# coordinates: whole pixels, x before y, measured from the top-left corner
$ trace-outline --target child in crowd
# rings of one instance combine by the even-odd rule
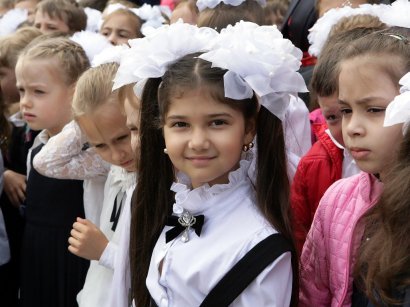
[[[36,7],[37,5],[41,0],[16,0],[15,3],[15,8],[26,9],[28,12],[28,18],[27,20],[29,24],[33,24]]]
[[[266,4],[264,7],[265,19],[265,23],[268,25],[277,25],[279,29],[282,25],[285,14],[286,15],[289,5],[290,1],[288,0],[268,0]]]
[[[79,45],[65,38],[53,38],[39,41],[28,46],[19,57],[16,66],[17,87],[20,93],[20,102],[21,110],[24,119],[32,129],[38,130],[43,129],[37,137],[32,149],[28,156],[28,176],[26,194],[26,208],[25,212],[26,224],[23,237],[20,298],[22,306],[75,306],[75,298],[84,283],[85,276],[89,262],[70,254],[67,248],[67,236],[75,219],[80,216],[84,217],[83,198],[83,182],[76,180],[57,180],[39,174],[32,166],[32,160],[49,138],[59,133],[64,126],[71,120],[71,103],[75,85],[78,78],[88,67],[89,63],[84,51]]]
[[[67,125],[60,134],[51,139],[35,159],[34,166],[41,172],[54,177],[76,179],[90,179],[101,175],[101,170],[98,166],[101,158],[111,165],[105,185],[103,203],[99,223],[94,223],[88,219],[78,218],[74,224],[69,241],[69,251],[78,256],[92,260],[84,286],[77,298],[79,306],[109,306],[108,301],[116,256],[121,233],[120,229],[124,220],[130,220],[130,215],[124,217],[123,212],[130,212],[126,208],[130,206],[131,195],[134,189],[136,181],[135,173],[136,167],[136,161],[131,146],[131,131],[126,125],[126,117],[119,101],[123,95],[122,90],[111,91],[114,77],[118,67],[116,63],[107,63],[90,69],[81,76],[77,83],[73,101],[74,116],[76,120]],[[86,138],[91,147],[88,151],[82,150]],[[89,206],[99,207],[100,203],[90,203]],[[50,168],[55,169],[51,175]]]
[[[348,151],[344,149],[341,124],[342,116],[338,102],[337,81],[337,73],[336,69],[338,62],[343,55],[345,48],[355,40],[380,28],[357,28],[334,36],[329,39],[319,58],[314,70],[311,86],[313,93],[317,98],[320,107],[320,111],[325,119],[325,123],[312,123],[312,129],[317,140],[309,151],[301,160],[298,166],[291,189],[291,201],[293,216],[293,226],[297,247],[300,253],[309,230],[317,207],[321,198],[329,186],[339,179],[348,177],[357,174],[359,171]]]
[[[172,12],[170,23],[173,23],[177,21],[181,18],[185,23],[193,24],[193,25],[197,24],[198,16],[199,12],[198,8],[196,4],[196,0],[185,0],[178,3],[178,4]]]
[[[18,305],[18,298],[20,258],[21,243],[24,221],[20,213],[20,206],[24,203],[26,196],[26,163],[28,150],[32,146],[34,139],[38,132],[30,129],[22,119],[20,112],[13,113],[14,106],[19,107],[19,93],[16,86],[15,67],[19,53],[35,38],[41,35],[40,31],[34,28],[27,27],[18,30],[14,33],[0,38],[0,90],[1,100],[5,102],[2,106],[1,115],[4,121],[1,126],[1,148],[3,155],[5,167],[4,176],[4,188],[0,200],[0,205],[2,209],[9,241],[11,256],[11,260],[7,265],[10,267],[0,275],[0,280],[6,287],[0,287],[0,296],[4,305],[13,307]]]
[[[337,181],[326,192],[319,205],[303,249],[301,259],[301,279],[300,306],[359,306],[357,299],[360,295],[354,279],[354,268],[358,255],[358,248],[362,241],[367,239],[363,236],[366,225],[362,218],[378,201],[391,164],[397,159],[397,152],[403,137],[401,124],[390,127],[383,127],[385,111],[389,104],[398,93],[400,78],[410,70],[410,55],[409,30],[401,28],[391,28],[372,33],[354,41],[347,49],[338,64],[339,102],[342,118],[342,128],[344,144],[351,154],[362,172],[358,175]]]
[[[219,31],[228,25],[232,25],[241,20],[253,22],[259,25],[265,25],[265,18],[264,11],[261,4],[256,0],[230,1],[218,1],[215,3],[204,0],[197,0],[197,6],[199,10],[198,22],[198,26],[204,26],[212,28]],[[210,4],[218,4],[215,6]]]
[[[61,32],[69,34],[80,31],[85,30],[87,22],[87,16],[82,8],[78,7],[75,1],[67,0],[43,0],[37,4],[34,21],[34,26],[41,30],[42,33]]]
[[[304,88],[303,80],[297,73],[299,62],[293,46],[289,44],[286,50],[271,47],[285,43],[275,27],[263,28],[253,23],[242,22],[219,33],[209,28],[197,28],[188,24],[177,23],[159,30],[139,45],[131,48],[130,57],[140,60],[133,67],[120,65],[116,80],[129,83],[149,77],[143,91],[141,117],[141,164],[132,214],[131,237],[131,264],[133,295],[137,306],[148,306],[151,298],[159,306],[226,306],[232,303],[236,306],[288,306],[297,302],[290,299],[296,290],[297,274],[296,256],[292,251],[288,212],[288,182],[283,131],[280,118],[287,106],[285,95],[273,102],[268,97],[276,92],[272,88],[266,92],[259,92],[247,78],[249,73],[264,78],[266,84],[278,86],[290,78],[295,81],[289,91],[294,92]],[[267,72],[240,68],[282,59],[286,53],[288,60],[275,63],[282,68]],[[249,53],[242,48],[244,44],[250,48],[261,48],[269,54],[259,58],[259,53]],[[257,146],[256,169],[251,169],[253,146]],[[244,279],[230,278],[226,274],[232,269],[231,273],[247,275]],[[156,52],[164,53],[164,48],[168,57],[158,57]],[[147,57],[158,60],[147,63]],[[259,93],[261,106],[254,91]],[[252,261],[258,262],[260,266],[252,265]],[[245,274],[243,268],[252,268]],[[266,248],[266,255],[259,253]],[[189,40],[189,46],[181,37]],[[146,66],[151,67],[148,75]],[[239,87],[247,89],[239,92]]]
[[[139,38],[143,36],[141,32],[142,21],[135,13],[130,10],[126,8],[119,8],[108,14],[103,17],[103,22],[100,31],[101,34],[105,36],[109,40],[112,45],[128,44],[128,39]]]
[[[356,268],[359,284],[364,291],[362,301],[368,304],[369,300],[375,305],[385,306],[390,305],[410,306],[410,241],[408,236],[410,229],[410,199],[408,195],[410,188],[410,132],[409,128],[410,120],[410,73],[408,73],[399,81],[402,85],[401,94],[387,107],[384,125],[388,126],[403,123],[404,140],[401,146],[397,164],[393,169],[385,182],[383,193],[379,202],[365,217],[366,229],[364,236],[367,240],[362,240]]]

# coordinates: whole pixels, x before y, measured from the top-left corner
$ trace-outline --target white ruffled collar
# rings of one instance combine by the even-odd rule
[[[136,184],[136,172],[129,172],[127,171],[123,168],[118,166],[112,165],[111,168],[110,172],[112,173],[113,179],[113,184],[120,184],[122,189],[120,190],[125,191],[132,186]]]
[[[239,168],[229,173],[228,177],[230,181],[226,184],[216,184],[212,186],[206,184],[194,189],[191,188],[191,184],[189,180],[184,174],[180,174],[178,177],[179,182],[174,182],[171,187],[171,190],[175,192],[175,202],[173,206],[173,214],[180,216],[184,209],[195,215],[205,213],[211,207],[217,207],[218,203],[208,201],[218,195],[224,194],[227,191],[232,189],[245,180],[250,180],[248,177],[248,171],[251,161],[247,160],[241,160]]]

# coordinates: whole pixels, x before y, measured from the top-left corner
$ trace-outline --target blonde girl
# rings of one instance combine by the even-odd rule
[[[339,92],[338,96],[342,119],[342,130],[344,143],[362,172],[355,176],[340,180],[332,185],[326,192],[319,205],[304,247],[301,258],[301,287],[300,300],[301,306],[348,306],[358,304],[363,298],[360,281],[354,278],[354,269],[360,244],[368,238],[363,236],[366,225],[362,217],[378,202],[391,165],[397,158],[398,149],[403,138],[401,125],[383,127],[385,111],[389,104],[399,92],[399,80],[410,68],[410,56],[409,29],[391,28],[370,34],[353,42],[347,49],[338,65]]]
[[[81,76],[77,83],[73,101],[73,108],[75,120],[68,124],[60,134],[50,140],[49,144],[38,154],[34,162],[35,167],[42,173],[46,175],[59,178],[82,179],[90,182],[99,177],[104,178],[105,188],[101,195],[104,198],[98,201],[99,190],[93,189],[92,185],[85,188],[91,196],[87,205],[90,212],[100,212],[97,219],[79,217],[73,225],[71,235],[68,239],[70,252],[78,256],[91,261],[84,286],[77,298],[78,306],[111,306],[108,302],[116,259],[120,249],[118,245],[122,233],[123,223],[130,219],[129,210],[131,195],[135,186],[136,159],[131,146],[132,130],[128,128],[123,104],[126,88],[112,91],[112,81],[119,65],[115,63],[106,63],[90,69]],[[109,170],[102,168],[101,159],[108,163]],[[88,144],[89,148],[84,151],[84,144]],[[131,112],[128,106],[127,102],[127,110]],[[124,216],[124,212],[129,214]]]
[[[16,70],[17,87],[20,94],[20,106],[23,117],[31,129],[42,131],[36,139],[27,160],[28,166],[28,177],[26,193],[26,224],[23,237],[20,298],[22,306],[72,306],[75,302],[75,297],[84,282],[85,274],[89,263],[70,254],[66,249],[67,236],[76,217],[84,216],[83,199],[83,182],[76,180],[59,180],[46,177],[38,173],[32,166],[32,160],[49,138],[59,133],[64,126],[72,119],[71,104],[77,78],[88,68],[89,63],[84,51],[79,45],[65,38],[55,38],[34,43],[26,48],[17,61]]]

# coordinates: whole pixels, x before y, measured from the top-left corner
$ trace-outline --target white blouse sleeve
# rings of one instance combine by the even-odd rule
[[[118,247],[116,244],[111,241],[107,244],[107,245],[102,254],[99,260],[99,264],[107,268],[114,270],[114,266],[116,258]]]
[[[261,272],[258,276],[237,298],[231,305],[236,307],[243,306],[273,306],[278,307],[289,306],[290,304],[292,289],[292,284],[293,276],[292,278],[291,256],[290,251],[282,255]]]
[[[104,161],[92,148],[84,148],[86,141],[85,136],[78,125],[75,121],[72,121],[66,125],[60,133],[52,137],[36,156],[33,161],[34,167],[37,171],[46,176],[61,179],[78,179],[76,180],[92,179],[98,176],[107,176],[109,169],[109,164]]]

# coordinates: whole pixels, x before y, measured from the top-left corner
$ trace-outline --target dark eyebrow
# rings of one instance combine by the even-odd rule
[[[214,114],[210,114],[205,117],[211,118],[226,117],[232,117],[232,115],[228,113],[216,113]],[[171,115],[167,117],[166,118],[166,119],[171,120],[183,120],[187,118],[187,116],[179,115]]]

